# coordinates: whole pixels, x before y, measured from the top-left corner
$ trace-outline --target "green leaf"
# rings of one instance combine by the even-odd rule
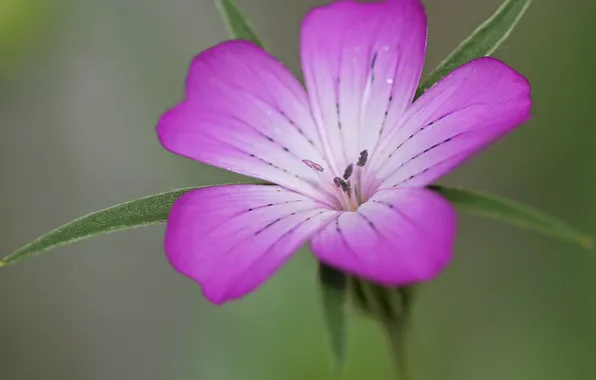
[[[142,198],[97,211],[70,222],[42,236],[12,253],[0,261],[0,267],[26,259],[53,248],[72,243],[97,235],[165,222],[172,205],[177,198],[193,188],[184,188]]]
[[[326,326],[330,336],[331,344],[336,366],[336,374],[338,378],[341,377],[346,355],[346,320],[345,311],[347,284],[347,278],[345,274],[320,262],[319,267],[319,281],[321,288],[321,295]]]
[[[417,90],[416,99],[446,75],[458,67],[474,59],[491,55],[507,38],[515,27],[531,3],[531,0],[506,0],[491,17],[482,24],[451,53],[422,83]]]
[[[0,267],[20,261],[56,247],[76,242],[97,235],[165,222],[170,209],[174,201],[182,194],[196,188],[190,187],[153,195],[128,202],[95,212],[70,222],[40,237],[34,241],[18,249],[0,261]],[[577,243],[588,249],[592,248],[592,238],[579,232],[563,222],[530,207],[502,198],[462,189],[448,188],[434,185],[429,187],[442,195],[457,207],[462,210],[535,231],[570,242]]]
[[[44,235],[15,251],[0,261],[0,267],[20,261],[56,247],[76,242],[97,235],[165,222],[170,209],[175,200],[184,193],[197,187],[190,187],[153,195],[128,202],[95,212],[70,222]],[[457,207],[466,211],[552,236],[567,241],[579,244],[588,249],[592,248],[592,238],[579,232],[563,222],[530,207],[502,198],[462,189],[448,188],[434,185],[429,187],[442,195]],[[331,287],[324,292],[330,292]]]
[[[245,14],[239,9],[234,0],[216,0],[216,4],[225,22],[229,32],[229,34],[235,38],[251,41],[261,47],[265,47],[257,36],[253,28],[249,22]]]
[[[429,187],[443,196],[458,208],[465,211],[511,224],[520,227],[532,230],[567,241],[579,244],[587,249],[591,249],[593,243],[592,238],[579,232],[563,222],[555,218],[530,207],[503,198],[462,189],[450,188],[434,185]]]

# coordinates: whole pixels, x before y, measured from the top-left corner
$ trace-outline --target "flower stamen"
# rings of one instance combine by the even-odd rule
[[[324,168],[320,165],[312,161],[306,159],[301,161],[314,170],[319,172],[323,172],[324,170]]]
[[[357,162],[357,166],[362,167],[364,167],[368,160],[368,152],[367,150],[363,150],[360,154],[359,158]]]
[[[356,164],[350,162],[344,170],[343,173],[332,178],[332,182],[339,191],[335,193],[337,205],[341,209],[354,211],[365,201],[362,197],[362,167],[368,162],[368,150],[362,150]],[[323,191],[332,196],[333,192],[330,193],[328,188],[323,184],[328,183],[334,173],[324,172],[324,167],[310,160],[305,159],[301,161],[312,169],[320,174],[319,178],[321,182],[319,187]]]
[[[346,168],[344,172],[343,177],[344,180],[348,180],[351,176],[353,172],[354,166],[354,165],[350,163]]]
[[[335,177],[333,180],[336,186],[341,189],[344,193],[349,194],[351,194],[351,190],[348,182],[339,177]]]

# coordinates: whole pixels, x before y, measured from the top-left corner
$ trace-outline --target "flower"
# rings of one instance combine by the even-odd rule
[[[264,282],[300,247],[310,240],[313,253],[320,261],[351,274],[385,285],[405,285],[433,279],[451,260],[457,220],[451,204],[425,187],[528,119],[531,105],[529,82],[506,64],[492,58],[475,59],[455,70],[413,102],[425,56],[427,27],[425,12],[420,0],[390,0],[367,4],[346,0],[311,10],[301,27],[301,55],[306,91],[283,65],[258,46],[246,41],[228,41],[204,51],[193,59],[187,79],[185,99],[161,117],[156,130],[166,150],[204,163],[277,184],[273,185],[240,184],[209,187],[187,192],[174,204],[168,219],[165,241],[166,254],[175,269],[199,283],[208,299],[217,304],[243,297]]]

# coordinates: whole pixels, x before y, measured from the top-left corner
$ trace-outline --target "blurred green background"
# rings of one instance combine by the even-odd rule
[[[160,113],[181,99],[188,62],[198,52],[227,38],[212,1],[204,0],[44,0],[0,0],[0,111],[3,135],[0,139],[0,256],[74,217],[120,202],[177,187],[239,181],[240,177],[168,154],[158,143],[153,128]],[[63,248],[0,271],[0,380],[149,379],[261,380],[328,379],[332,368],[315,285],[315,261],[304,249],[277,276],[257,292],[239,302],[218,308],[203,300],[199,288],[169,267],[162,250],[163,227],[151,227],[98,238]],[[440,278],[421,287],[411,345],[420,380],[585,379],[596,378],[596,258],[593,252],[496,223],[462,215],[456,259]],[[534,117],[529,124],[445,179],[444,183],[498,193],[541,208],[590,233],[596,233],[596,127],[593,121],[596,56],[593,51],[595,2],[587,0],[536,0],[515,32],[496,55],[527,76],[533,87]],[[499,5],[499,0],[424,0],[430,20],[427,73]],[[298,32],[301,18],[318,0],[237,0],[273,52],[293,69],[298,69]],[[350,318],[348,379],[392,379],[385,341],[376,326],[353,313]]]

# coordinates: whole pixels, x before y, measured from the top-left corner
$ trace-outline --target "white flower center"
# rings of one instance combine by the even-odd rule
[[[332,179],[334,186],[332,193],[342,210],[355,211],[361,204],[365,202],[362,183],[362,169],[366,164],[368,160],[368,151],[363,149],[355,165],[350,162],[345,169],[342,176],[337,176]],[[314,170],[320,173],[324,173],[324,169],[321,165],[309,160],[302,160],[305,164]]]

